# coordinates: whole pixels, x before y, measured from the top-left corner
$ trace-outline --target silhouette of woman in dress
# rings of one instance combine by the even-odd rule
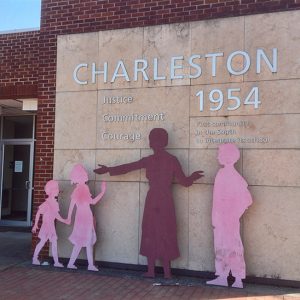
[[[123,174],[142,168],[146,168],[146,176],[149,182],[149,190],[146,197],[145,205],[142,224],[142,234],[140,250],[140,254],[146,256],[148,261],[148,272],[143,275],[147,277],[155,277],[154,270],[156,259],[161,259],[163,263],[164,273],[165,278],[171,278],[170,261],[180,256],[177,241],[176,218],[171,188],[174,176],[180,184],[186,187],[190,186],[196,180],[203,176],[203,171],[195,171],[191,176],[186,177],[177,158],[169,153],[164,149],[168,143],[168,133],[163,128],[154,128],[150,133],[149,138],[150,146],[154,152],[152,155],[145,157],[138,161],[113,167],[108,167],[100,164],[100,168],[94,170],[95,173],[102,174],[109,172],[111,176]]]

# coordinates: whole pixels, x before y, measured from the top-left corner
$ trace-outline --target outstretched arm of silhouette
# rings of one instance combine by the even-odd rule
[[[91,204],[95,204],[99,201],[100,201],[104,194],[106,190],[106,183],[104,180],[101,185],[101,191],[95,198],[91,200]]]
[[[68,225],[70,224],[68,218],[67,219],[63,219],[59,213],[57,213],[56,218],[57,220]]]
[[[109,172],[109,167],[108,167],[104,165],[98,164],[99,168],[92,170],[95,172],[93,173],[100,174],[98,175],[104,174]]]
[[[142,158],[141,160],[134,162],[117,166],[113,167],[108,167],[104,165],[99,165],[100,168],[95,169],[94,172],[98,174],[104,174],[108,172],[112,176],[125,174],[132,171],[139,169],[144,168],[144,161]]]
[[[190,176],[186,177],[184,173],[180,164],[178,160],[176,158],[175,169],[175,176],[179,183],[184,186],[187,187],[191,186],[193,183],[195,181],[200,178],[204,176],[204,172],[200,170],[198,171],[193,172]]]
[[[35,221],[34,225],[32,229],[32,233],[36,233],[36,232],[38,228],[38,224],[40,216],[41,215],[40,208],[39,208],[36,215],[35,220]]]
[[[72,214],[75,204],[75,199],[73,198],[71,198],[71,202],[69,208],[67,220],[67,223],[65,223],[69,225],[71,222],[71,218]]]

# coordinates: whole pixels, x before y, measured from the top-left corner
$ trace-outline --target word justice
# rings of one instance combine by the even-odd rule
[[[188,78],[193,79],[199,78],[202,74],[202,69],[201,63],[210,63],[212,68],[203,68],[205,70],[210,69],[210,75],[216,78],[218,68],[221,63],[221,58],[225,56],[222,51],[217,53],[211,53],[203,55],[195,54],[187,58],[182,55],[170,57],[169,64],[170,68],[166,68],[159,65],[160,62],[158,58],[154,58],[151,61],[143,58],[135,59],[130,66],[131,70],[133,66],[133,72],[127,72],[128,64],[126,65],[123,60],[118,60],[116,64],[112,67],[107,61],[97,66],[95,62],[89,63],[79,63],[74,69],[73,74],[73,78],[76,83],[82,85],[86,85],[90,83],[95,84],[99,76],[104,83],[108,82],[113,83],[119,78],[128,82],[133,81],[137,81],[141,76],[146,82],[151,79],[155,81],[171,79],[171,80]],[[249,54],[244,51],[234,51],[225,58],[226,66],[224,66],[229,74],[236,76],[243,75],[249,71],[251,64],[251,59]],[[256,49],[256,74],[261,73],[263,64],[273,73],[277,73],[277,48],[272,48],[272,54],[268,56],[264,49]],[[183,69],[189,69],[188,74],[184,74]],[[242,61],[242,64],[236,64],[237,61]],[[161,69],[165,70],[163,74]],[[108,78],[110,73],[112,76]]]

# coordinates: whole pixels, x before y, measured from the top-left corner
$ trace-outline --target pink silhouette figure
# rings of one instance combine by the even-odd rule
[[[165,278],[171,278],[170,261],[180,256],[177,240],[176,217],[172,194],[172,181],[175,176],[180,184],[187,187],[193,184],[193,182],[203,176],[202,171],[195,171],[191,176],[186,177],[177,158],[169,153],[164,149],[168,143],[168,133],[163,128],[154,128],[150,133],[149,138],[150,146],[153,150],[154,154],[143,158],[138,161],[113,167],[108,167],[100,164],[100,168],[94,170],[95,173],[102,174],[109,172],[110,175],[118,175],[142,168],[146,168],[146,176],[149,181],[149,190],[146,198],[142,224],[142,234],[140,250],[140,254],[146,256],[148,261],[148,272],[143,275],[150,278],[155,276],[154,270],[156,258],[163,261],[164,274]]]
[[[40,242],[36,246],[33,257],[32,263],[36,265],[40,265],[40,261],[38,260],[38,256],[45,243],[49,240],[52,246],[52,253],[55,267],[63,267],[63,264],[60,263],[58,259],[57,242],[57,236],[55,226],[55,221],[56,219],[63,223],[67,223],[67,220],[63,219],[59,214],[59,207],[58,203],[56,199],[59,193],[59,187],[57,182],[53,180],[49,180],[45,186],[45,191],[48,196],[43,204],[39,206],[35,219],[35,223],[32,229],[33,234],[37,232],[40,215],[44,216],[42,219],[42,224],[38,235]]]
[[[93,214],[90,205],[94,205],[98,203],[105,193],[106,187],[106,183],[102,181],[101,188],[101,192],[93,200],[89,188],[86,183],[88,180],[87,172],[81,164],[76,164],[73,168],[70,176],[72,184],[77,184],[71,196],[71,201],[68,213],[68,222],[70,223],[73,210],[76,204],[76,212],[73,230],[69,238],[69,239],[74,246],[73,247],[72,253],[67,267],[73,269],[78,269],[74,264],[79,254],[82,247],[86,247],[88,263],[88,270],[93,271],[98,271],[98,268],[94,265],[93,252],[93,247],[96,241],[96,234]]]
[[[244,212],[252,203],[252,198],[248,188],[248,184],[240,174],[235,170],[234,165],[240,158],[240,153],[237,147],[233,144],[224,144],[219,146],[218,159],[221,165],[225,166],[218,171],[215,180],[213,194],[212,223],[214,228],[215,266],[217,278],[207,282],[207,284],[214,285],[228,286],[227,278],[230,271],[235,278],[235,281],[231,287],[243,288],[242,278],[245,279],[245,269],[244,250],[240,234],[240,219]]]

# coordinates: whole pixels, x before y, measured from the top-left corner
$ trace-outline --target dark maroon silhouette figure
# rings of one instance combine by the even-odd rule
[[[170,265],[170,261],[180,256],[177,241],[176,219],[171,187],[174,176],[180,184],[187,187],[193,184],[193,182],[203,176],[203,171],[195,171],[191,176],[186,177],[177,158],[169,153],[164,149],[168,143],[168,133],[163,128],[154,128],[150,133],[149,138],[150,146],[155,153],[138,161],[113,167],[108,167],[100,164],[100,168],[94,170],[95,173],[102,174],[109,172],[110,176],[118,175],[142,168],[146,168],[146,176],[149,181],[149,190],[146,198],[142,224],[142,237],[141,242],[140,253],[148,258],[148,272],[143,275],[149,277],[154,277],[155,259],[162,259],[165,278],[171,278]]]

